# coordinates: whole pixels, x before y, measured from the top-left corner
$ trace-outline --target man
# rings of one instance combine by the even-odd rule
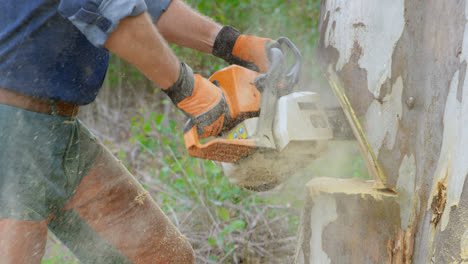
[[[0,263],[40,263],[46,243],[47,228],[66,244],[83,263],[194,263],[194,255],[191,246],[129,173],[75,116],[80,105],[88,104],[95,99],[107,70],[110,51],[130,62],[168,94],[174,104],[189,117],[195,119],[200,137],[216,135],[225,127],[231,125],[229,105],[221,89],[190,69],[186,64],[179,62],[164,40],[212,54],[229,61],[263,72],[268,66],[265,48],[271,40],[241,34],[230,26],[223,27],[196,13],[179,0],[90,0],[34,0],[7,0],[3,2],[0,23]]]

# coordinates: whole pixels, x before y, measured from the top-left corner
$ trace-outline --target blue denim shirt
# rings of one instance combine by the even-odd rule
[[[109,53],[103,46],[107,38],[115,29],[121,19],[130,16],[135,16],[147,10],[152,15],[154,23],[167,8],[171,0],[125,0],[3,0],[1,4],[2,15],[0,15],[0,86],[20,93],[36,97],[64,101],[71,103],[83,105],[92,102],[96,97],[104,79],[109,63]]]

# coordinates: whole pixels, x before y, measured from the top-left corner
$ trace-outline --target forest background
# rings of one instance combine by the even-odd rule
[[[262,193],[251,192],[231,184],[218,167],[213,162],[189,157],[185,149],[182,134],[185,117],[174,107],[163,93],[132,66],[116,56],[112,56],[111,64],[102,89],[96,101],[80,110],[79,117],[112,151],[135,176],[176,226],[189,240],[197,254],[197,263],[289,263],[296,247],[296,232],[299,224],[305,183],[313,177],[322,176],[368,178],[366,169],[355,142],[351,141],[330,142],[328,153],[311,163],[309,167],[293,176],[288,181],[271,191]],[[294,1],[276,0],[263,1],[237,0],[186,0],[190,6],[221,24],[234,26],[244,33],[267,37],[274,39],[283,36],[290,38],[302,52],[304,65],[298,90],[327,91],[328,87],[320,72],[314,54],[318,37],[318,21],[320,5],[319,0],[298,0]],[[210,55],[171,45],[177,56],[205,77],[228,65],[223,61]],[[44,264],[61,263],[73,264],[80,262],[50,233]]]

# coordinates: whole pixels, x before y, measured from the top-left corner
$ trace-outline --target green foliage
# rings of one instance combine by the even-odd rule
[[[264,241],[272,240],[272,244],[284,227],[287,233],[283,236],[294,236],[300,217],[288,215],[289,211],[280,206],[269,206],[284,202],[249,192],[231,184],[214,162],[190,157],[185,150],[182,131],[183,119],[172,112],[163,116],[162,103],[138,109],[131,121],[130,142],[134,149],[138,149],[137,155],[125,147],[116,153],[133,174],[139,175],[144,174],[146,180],[142,181],[143,187],[149,191],[162,209],[179,228],[186,226],[191,230],[180,231],[188,236],[195,250],[206,250],[198,254],[215,263],[230,263],[234,261],[228,257],[234,256],[240,250],[260,252],[263,256],[266,248],[245,249],[240,241],[250,241],[258,238],[261,245],[268,245]],[[213,1],[203,0],[187,0],[187,3],[203,14],[224,25],[230,25],[238,28],[241,32],[275,39],[281,36],[285,36],[291,39],[301,51],[304,58],[304,75],[305,83],[320,80],[320,71],[314,60],[314,52],[318,36],[319,0],[306,0],[288,1],[280,0],[262,1],[240,0],[236,1],[226,0]],[[112,89],[127,89],[125,87],[138,87],[144,78],[134,67],[113,55],[105,84]],[[174,45],[171,46],[176,55],[191,66],[196,71],[207,77],[228,64],[214,56]],[[150,96],[155,99],[153,88],[147,87],[148,94],[141,97]],[[298,207],[302,204],[296,202],[299,198],[293,197],[292,207]],[[284,245],[275,245],[279,248],[285,248]],[[264,221],[259,221],[260,215]]]
[[[154,88],[136,68],[113,55],[105,82],[111,102],[123,100],[136,100],[125,103],[136,109],[123,109],[122,105],[116,103],[117,111],[132,112],[132,116],[129,142],[123,142],[120,150],[116,151],[118,157],[132,173],[139,177],[144,188],[148,190],[163,210],[190,241],[198,256],[207,259],[200,262],[221,263],[260,263],[256,261],[237,261],[244,256],[256,251],[259,256],[273,254],[276,263],[284,263],[277,257],[291,253],[295,245],[294,238],[300,220],[297,211],[292,215],[290,208],[300,208],[302,204],[302,194],[299,198],[296,192],[277,194],[271,197],[250,192],[231,184],[214,162],[192,158],[187,153],[184,146],[182,126],[184,119],[173,112],[163,115],[163,107],[168,101],[153,103],[162,97],[154,93]],[[301,0],[291,1],[277,0],[263,1],[241,0],[187,0],[187,3],[203,14],[224,25],[230,25],[247,34],[252,34],[273,39],[283,36],[290,38],[302,53],[304,60],[303,78],[306,83],[320,81],[320,71],[313,57],[318,37],[319,0]],[[207,77],[227,65],[224,61],[209,54],[171,45],[176,55],[191,66],[196,71]],[[56,242],[51,252],[41,264],[74,264],[79,262],[71,257],[71,253],[61,250]],[[340,167],[332,172],[336,175],[367,175],[361,158],[357,158],[344,170]],[[327,165],[311,168],[310,174],[322,176]],[[293,237],[282,244],[275,244],[278,238]],[[152,106],[141,107],[138,101],[151,102]],[[304,184],[298,181],[296,189],[302,193]],[[136,90],[139,98],[125,96]],[[291,201],[291,205],[281,206],[286,201]],[[245,241],[255,242],[253,246]],[[266,260],[261,263],[271,263]]]
[[[352,160],[352,171],[353,169],[352,177],[355,178],[362,178],[368,180],[370,179],[370,177],[366,166],[364,160],[361,155],[356,155]]]
[[[79,264],[78,260],[73,257],[71,252],[69,251],[64,250],[60,248],[58,242],[53,245],[52,251],[49,257],[47,258],[42,259],[42,264]]]
[[[197,159],[189,156],[185,150],[183,137],[182,128],[178,126],[176,121],[172,120],[165,122],[166,116],[152,112],[148,118],[142,117],[132,119],[131,135],[130,143],[139,145],[141,151],[140,158],[149,159],[153,162],[159,162],[160,167],[159,172],[154,171],[155,181],[171,186],[174,196],[170,197],[165,197],[165,203],[175,204],[175,195],[183,195],[185,199],[196,200],[200,199],[200,195],[202,192],[207,202],[216,205],[222,205],[224,201],[229,200],[235,203],[239,202],[244,198],[250,194],[236,186],[232,186],[229,182],[221,173],[220,169],[211,161]],[[229,212],[225,212],[226,209],[221,208],[219,211],[223,218],[229,218]]]
[[[218,213],[220,218],[224,221],[229,221],[230,219],[230,214],[228,210],[224,208],[218,208]]]
[[[211,217],[210,221],[219,227],[220,231],[217,237],[209,237],[206,242],[213,247],[226,253],[232,249],[233,244],[224,238],[234,232],[245,228],[246,224],[241,217],[239,210],[225,207],[226,203],[243,208],[248,207],[253,202],[247,198],[253,195],[244,189],[230,184],[228,179],[221,173],[220,169],[211,161],[197,159],[189,156],[184,146],[182,128],[173,120],[166,120],[166,116],[152,112],[145,116],[133,118],[132,121],[130,143],[138,146],[140,153],[137,160],[148,163],[152,169],[152,180],[154,185],[164,188],[164,192],[158,192],[153,196],[167,215],[171,215],[172,211],[178,214],[191,211],[194,207],[202,207]],[[261,199],[256,198],[255,202],[265,202]],[[146,109],[141,109],[141,112],[146,112]]]

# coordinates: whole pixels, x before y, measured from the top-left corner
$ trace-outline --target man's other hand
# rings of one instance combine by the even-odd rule
[[[269,62],[267,56],[267,50],[273,42],[271,39],[258,37],[251,35],[245,35],[233,28],[229,26],[224,26],[218,34],[215,40],[212,53],[214,55],[223,59],[230,64],[235,64],[260,72],[265,73],[268,69]]]

